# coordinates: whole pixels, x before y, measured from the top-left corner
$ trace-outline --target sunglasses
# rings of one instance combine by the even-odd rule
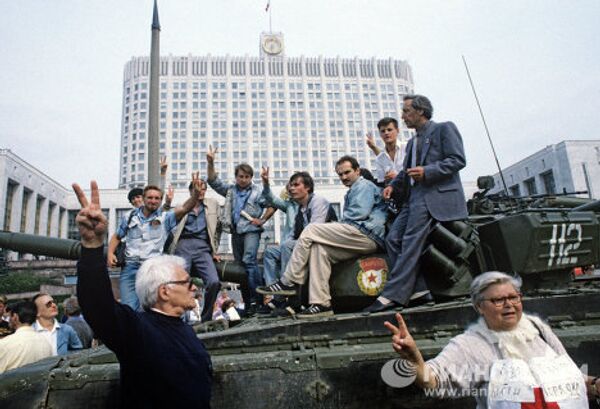
[[[46,308],[50,308],[52,305],[56,305],[56,302],[53,300],[52,300],[48,301],[48,302],[44,304]]]

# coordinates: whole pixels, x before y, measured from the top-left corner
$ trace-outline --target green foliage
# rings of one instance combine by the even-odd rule
[[[0,276],[0,294],[10,294],[34,291],[38,291],[41,284],[56,284],[52,278],[37,276],[31,273],[21,272],[14,272]]]

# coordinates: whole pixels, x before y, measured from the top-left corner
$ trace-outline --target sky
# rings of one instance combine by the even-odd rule
[[[501,165],[505,167],[548,145],[564,140],[600,138],[596,131],[600,92],[600,0],[517,0],[493,1],[475,0],[415,1],[395,0],[271,0],[272,30],[284,32],[286,55],[395,58],[405,60],[412,66],[416,92],[431,98],[436,121],[455,121],[463,137],[468,165],[462,172],[463,180],[474,181],[478,175],[496,173],[496,167],[461,57],[467,60]],[[152,0],[0,0],[0,148],[7,148],[63,185],[97,179],[101,188],[116,188],[118,183],[123,67],[131,57],[149,55]],[[268,30],[267,0],[159,0],[162,55],[258,55],[259,33]]]

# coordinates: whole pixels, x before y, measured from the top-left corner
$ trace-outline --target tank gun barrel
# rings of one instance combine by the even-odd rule
[[[9,232],[10,231],[0,231],[0,248],[7,249],[19,252],[75,260],[79,259],[81,252],[81,243],[77,240],[48,237],[29,234]]]
[[[597,200],[590,202],[576,207],[570,210],[573,211],[600,211],[600,200]]]

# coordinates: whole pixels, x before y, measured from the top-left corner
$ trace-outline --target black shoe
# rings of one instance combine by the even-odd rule
[[[387,311],[391,310],[395,310],[399,311],[405,308],[400,304],[399,304],[394,301],[390,301],[389,303],[385,304],[378,300],[376,300],[372,305],[362,310],[363,313],[375,313]]]
[[[295,309],[288,305],[289,306],[287,306],[283,308],[277,308],[272,311],[271,316],[273,318],[277,318],[294,317],[297,313]]]
[[[414,298],[411,297],[408,304],[407,308],[411,308],[426,305],[426,306],[430,306],[435,305],[434,299],[430,293],[431,292],[427,292]]]
[[[260,294],[267,295],[280,295],[289,296],[296,295],[296,286],[292,284],[293,285],[286,285],[279,280],[271,285],[265,286],[261,286],[256,288],[256,292]]]
[[[256,303],[251,303],[244,311],[242,315],[243,318],[249,318],[257,314],[258,306],[258,304]]]
[[[261,304],[256,310],[256,314],[261,315],[270,315],[272,312],[274,308],[274,305],[272,309],[270,305]]]
[[[306,309],[298,314],[298,318],[314,318],[330,316],[334,315],[332,308],[318,304],[312,304]]]

